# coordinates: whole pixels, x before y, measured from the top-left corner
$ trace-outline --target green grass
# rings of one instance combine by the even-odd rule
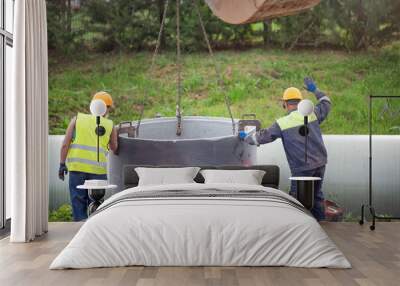
[[[216,52],[216,59],[226,83],[226,91],[231,99],[234,116],[238,118],[245,113],[255,113],[265,127],[284,114],[279,101],[284,89],[290,86],[302,87],[302,81],[305,76],[313,76],[321,89],[332,98],[333,109],[329,118],[321,127],[326,134],[366,134],[368,130],[367,117],[368,119],[367,98],[368,94],[381,95],[400,95],[400,52],[396,51],[383,52],[377,51],[351,54],[332,51],[287,51],[254,49],[247,51]],[[164,116],[175,116],[176,81],[175,76],[174,53],[165,53],[160,56],[153,74],[149,74],[151,54],[147,53],[130,54],[91,55],[63,64],[51,59],[49,82],[49,110],[51,134],[63,134],[70,120],[78,111],[87,112],[92,93],[101,90],[108,90],[115,99],[115,108],[110,116],[116,123],[123,121],[137,119],[142,101],[146,104],[145,117],[152,117],[159,112]],[[184,115],[228,116],[224,103],[224,97],[217,85],[212,63],[204,53],[184,55],[184,95],[182,99]],[[400,101],[391,100],[391,109],[385,109],[385,101],[379,102],[374,106],[376,133],[385,134],[400,134],[400,129],[392,128],[400,125]],[[312,95],[303,90],[305,97],[313,99]],[[148,96],[144,99],[147,90]]]
[[[67,204],[64,204],[61,206],[56,210],[51,211],[49,214],[49,222],[68,222],[72,221],[72,209],[71,205]]]

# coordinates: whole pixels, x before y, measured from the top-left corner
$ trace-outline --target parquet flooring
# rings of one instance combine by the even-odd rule
[[[81,223],[50,223],[49,233],[36,241],[26,244],[10,244],[7,238],[0,241],[0,286],[8,286],[27,285],[31,286],[42,285],[70,286],[109,285],[156,286],[175,286],[188,285],[209,286],[224,285],[228,286],[303,285],[338,285],[383,286],[400,285],[400,223],[391,222],[389,223],[378,223],[375,233],[369,230],[368,225],[360,226],[356,223],[323,223],[323,227],[332,239],[344,253],[352,264],[353,268],[348,270],[332,269],[304,269],[281,267],[133,267],[98,269],[49,271],[48,267],[51,262],[79,229]]]

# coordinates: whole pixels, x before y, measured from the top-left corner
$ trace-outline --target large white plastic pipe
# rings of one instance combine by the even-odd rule
[[[327,198],[336,201],[348,211],[354,214],[359,214],[361,204],[368,201],[368,136],[325,135],[324,137],[329,157],[323,190]],[[400,136],[374,136],[373,145],[374,168],[373,173],[374,201],[378,212],[382,214],[391,214],[400,216]],[[63,182],[58,179],[59,151],[64,136],[49,136],[49,174],[50,208],[54,209],[64,203],[69,203],[68,178]],[[290,173],[282,145],[279,140],[273,143],[261,146],[258,150],[258,164],[275,164],[281,167],[280,184],[280,189],[288,191]]]
[[[342,135],[325,135],[324,139],[328,152],[328,162],[323,189],[327,199],[331,199],[337,202],[348,211],[358,215],[362,203],[368,203],[368,136],[364,135],[352,135],[348,136]],[[400,136],[373,136],[373,200],[377,210],[381,214],[387,214],[400,215]],[[258,151],[258,164],[275,164],[281,167],[280,183],[281,190],[289,190],[289,182],[290,172],[280,140],[270,144],[261,146]]]

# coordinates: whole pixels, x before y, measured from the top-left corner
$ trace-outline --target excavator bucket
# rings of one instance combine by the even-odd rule
[[[320,3],[320,0],[205,0],[208,5],[216,16],[225,22],[232,24],[241,24],[250,23],[296,14],[309,9]]]

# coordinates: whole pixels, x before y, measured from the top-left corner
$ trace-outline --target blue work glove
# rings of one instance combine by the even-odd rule
[[[247,134],[245,131],[239,131],[238,137],[240,140],[244,140],[246,138]]]
[[[64,181],[66,173],[67,175],[68,173],[68,169],[65,163],[60,163],[58,175],[60,180]]]
[[[305,88],[307,90],[310,92],[315,93],[317,91],[317,87],[315,83],[312,78],[308,77],[307,76],[304,80]]]

